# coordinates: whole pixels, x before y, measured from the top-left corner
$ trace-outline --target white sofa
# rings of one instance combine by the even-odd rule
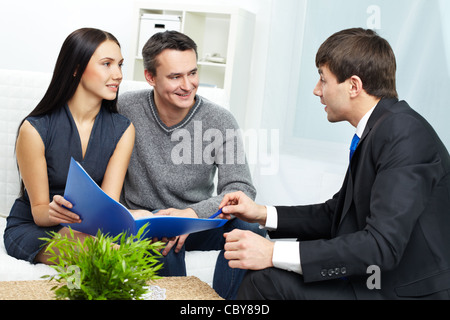
[[[51,79],[51,74],[24,71],[4,70],[0,69],[0,151],[0,198],[0,281],[31,280],[39,280],[44,275],[55,274],[54,268],[40,264],[35,265],[19,260],[7,255],[3,241],[3,234],[6,223],[6,218],[14,201],[17,197],[19,190],[19,178],[14,153],[14,148],[17,130],[20,121],[34,108],[45,92]],[[186,253],[187,276],[193,275],[211,285],[213,276],[215,262],[219,251],[204,252],[197,251]],[[227,97],[223,90],[219,89],[200,87],[199,94],[225,107],[229,106]],[[120,92],[149,88],[148,84],[144,82],[128,81],[123,81]]]

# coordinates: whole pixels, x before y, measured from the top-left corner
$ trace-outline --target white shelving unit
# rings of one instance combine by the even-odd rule
[[[175,4],[167,4],[160,1],[136,1],[135,6],[135,22],[131,55],[132,67],[131,76],[133,80],[145,81],[143,64],[141,52],[143,43],[142,39],[149,38],[156,32],[172,29],[170,22],[167,27],[160,21],[155,29],[146,27],[145,31],[141,32],[141,19],[143,15],[158,15],[162,17],[180,17],[180,32],[185,33],[197,43],[199,58],[198,64],[200,81],[201,85],[220,88],[229,96],[230,108],[238,120],[244,114],[247,101],[247,95],[250,77],[250,67],[253,43],[255,18],[254,14],[234,6],[228,6],[190,5],[185,3]],[[147,36],[142,32],[149,32]]]

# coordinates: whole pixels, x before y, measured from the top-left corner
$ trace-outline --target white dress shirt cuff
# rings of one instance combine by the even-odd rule
[[[266,226],[261,226],[269,231],[276,231],[276,230],[278,226],[278,220],[277,211],[275,207],[271,206],[266,206],[267,210]]]
[[[300,252],[299,247],[300,243],[293,241],[276,241],[274,244],[274,248],[272,260],[274,267],[285,270],[297,273],[302,275],[302,270],[300,260]]]

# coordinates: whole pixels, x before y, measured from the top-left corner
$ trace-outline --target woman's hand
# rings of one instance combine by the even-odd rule
[[[76,214],[67,209],[72,209],[73,205],[63,197],[59,195],[53,196],[53,201],[49,205],[49,218],[50,222],[54,223],[55,225],[63,223],[80,223],[81,221],[80,217]]]

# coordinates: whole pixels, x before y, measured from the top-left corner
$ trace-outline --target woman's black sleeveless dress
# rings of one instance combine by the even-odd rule
[[[109,160],[113,154],[118,142],[130,124],[129,120],[123,116],[116,113],[112,113],[102,108],[96,117],[84,159],[83,157],[80,137],[69,108],[67,105],[48,115],[26,118],[39,133],[44,143],[47,166],[49,189],[49,200],[52,201],[54,195],[63,195],[71,157],[78,161],[97,184],[101,185]],[[38,238],[48,237],[48,232],[54,231],[58,232],[63,226],[45,227],[38,227],[33,220],[29,198],[25,189],[25,194],[16,200],[11,209],[4,235],[4,243],[8,254],[16,258],[35,263],[35,257],[45,243]]]

